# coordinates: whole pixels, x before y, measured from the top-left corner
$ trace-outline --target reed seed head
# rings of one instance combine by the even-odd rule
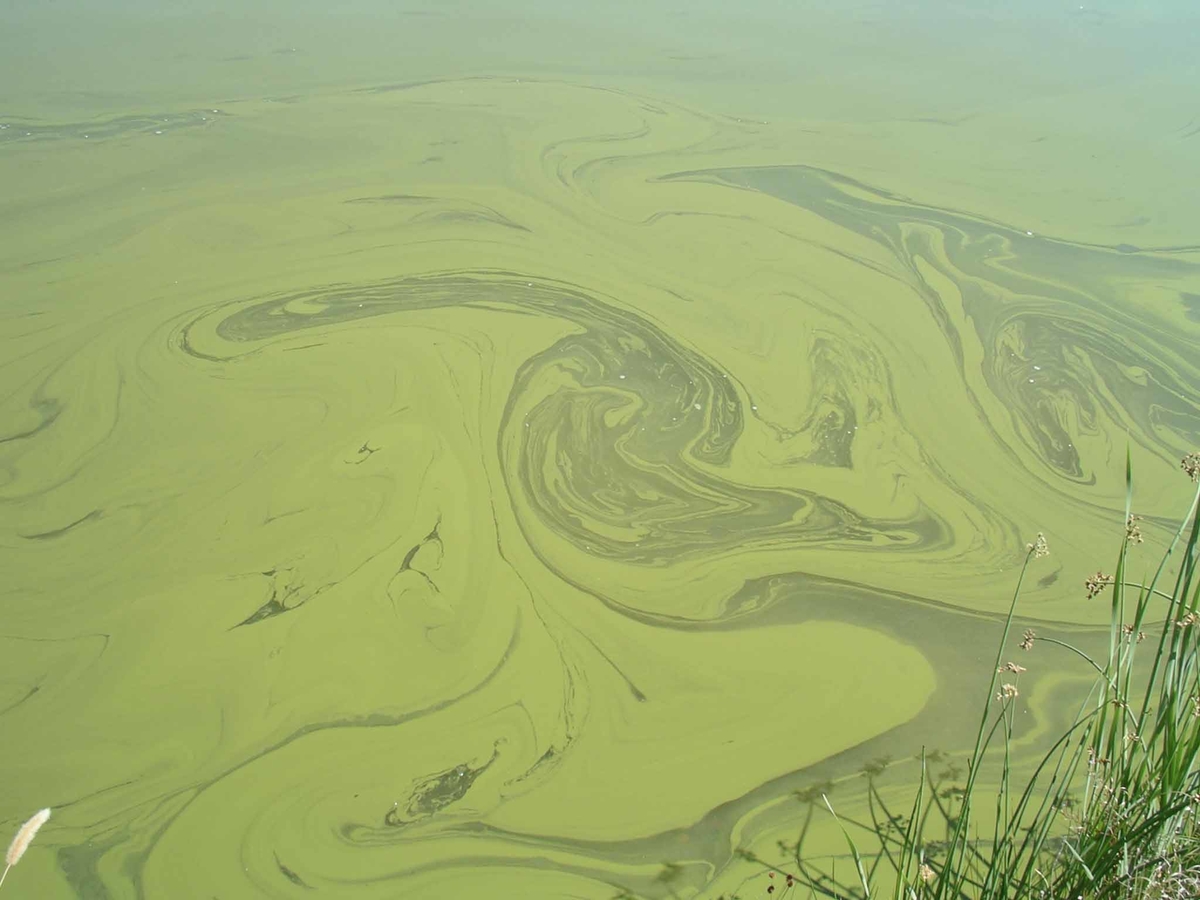
[[[1105,574],[1098,570],[1094,575],[1090,576],[1085,582],[1085,586],[1088,600],[1092,599],[1102,592],[1104,588],[1114,583],[1115,579],[1114,576]]]
[[[1181,467],[1183,470],[1193,482],[1200,480],[1200,452],[1192,452],[1183,457],[1181,461]]]
[[[1139,523],[1143,517],[1131,514],[1129,514],[1126,524],[1126,535],[1129,543],[1140,544],[1144,542],[1144,538]]]
[[[6,865],[10,867],[17,864],[28,848],[39,830],[51,816],[51,811],[48,807],[37,812],[20,827],[9,846],[5,857]]]
[[[1043,533],[1039,532],[1036,536],[1035,540],[1027,545],[1027,552],[1032,554],[1034,558],[1042,558],[1049,555],[1048,543]]]
[[[1128,638],[1132,638],[1134,635],[1134,625],[1128,623],[1121,626],[1122,635]],[[1141,643],[1145,638],[1145,633],[1142,631],[1137,631],[1136,634],[1137,643]]]
[[[1026,651],[1030,650],[1032,647],[1036,638],[1036,632],[1032,629],[1026,629],[1023,635],[1023,638],[1019,646],[1021,650]]]

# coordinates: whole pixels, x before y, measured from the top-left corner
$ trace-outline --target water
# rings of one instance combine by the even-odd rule
[[[1188,4],[900,4],[609,5],[603,12],[548,4],[215,4],[205,12],[163,12],[156,4],[10,5],[0,11],[0,550],[3,554],[1,814],[13,828],[40,805],[56,808],[8,889],[42,897],[572,897],[761,895],[766,883],[735,852],[791,839],[805,810],[792,794],[832,781],[840,808],[855,810],[863,764],[928,748],[965,751],[1025,543],[1045,531],[1053,553],[1033,569],[1019,627],[1094,642],[1106,604],[1083,600],[1083,578],[1109,563],[1121,532],[1126,446],[1133,456],[1149,561],[1182,504],[1178,458],[1200,444],[1200,123]],[[1031,749],[1061,717],[1086,674],[1045,647],[1022,659],[1021,740]],[[812,846],[842,850],[826,819]],[[898,798],[914,772],[906,762],[892,780]]]

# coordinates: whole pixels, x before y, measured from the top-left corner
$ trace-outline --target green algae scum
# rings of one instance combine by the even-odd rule
[[[1190,3],[912,2],[556,5],[539,2],[212,3],[204,10],[115,0],[0,7],[0,819],[11,832],[42,806],[55,812],[3,890],[34,898],[765,898],[763,859],[777,859],[823,791],[850,817],[863,804],[863,767],[901,797],[923,746],[953,760],[969,752],[1003,619],[1029,540],[1044,531],[1053,554],[1030,570],[1017,626],[1091,647],[1108,641],[1106,604],[1087,599],[1083,581],[1116,553],[1123,519],[1127,447],[1135,469],[1147,567],[1174,528],[1186,489],[1178,459],[1200,447],[1200,76],[1188,38],[1200,25]],[[1014,754],[1035,759],[1091,675],[1047,653],[1022,675]],[[815,814],[807,842],[835,866],[852,866],[832,818]]]

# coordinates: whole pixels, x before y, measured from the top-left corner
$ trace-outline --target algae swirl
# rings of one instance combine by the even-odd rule
[[[54,826],[20,873],[40,896],[135,897],[719,896],[754,874],[738,853],[792,836],[815,786],[851,799],[863,765],[935,746],[960,752],[987,680],[996,631],[1028,539],[1044,530],[1054,554],[1032,577],[1026,616],[1043,633],[1088,643],[1106,612],[1084,602],[1080,585],[1123,512],[1125,446],[1132,446],[1149,543],[1172,514],[1179,455],[1200,443],[1200,251],[1190,243],[1144,247],[1033,233],[995,213],[922,200],[851,156],[830,165],[854,129],[726,116],[650,94],[558,80],[484,76],[381,83],[159,114],[130,108],[89,121],[44,121],[2,139],[0,165],[31,172],[1,223],[4,271],[16,289],[0,337],[0,550],[4,556],[1,702],[8,812],[55,806]],[[1043,660],[1023,680],[1022,747],[1035,747],[1061,715],[1070,666]],[[92,182],[53,193],[87,152]]]

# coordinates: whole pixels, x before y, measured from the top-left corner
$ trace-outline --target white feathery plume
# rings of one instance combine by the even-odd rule
[[[39,830],[51,816],[51,811],[48,807],[38,811],[21,826],[10,844],[5,857],[6,865],[3,874],[0,874],[0,884],[1,886],[9,871],[23,856]]]

